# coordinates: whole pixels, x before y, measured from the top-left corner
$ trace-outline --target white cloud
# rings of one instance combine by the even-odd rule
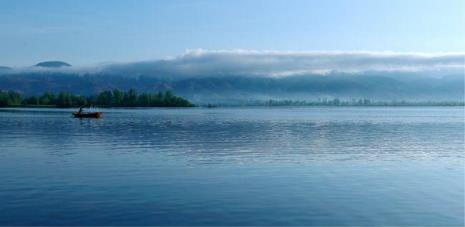
[[[451,70],[464,70],[465,53],[408,53],[386,52],[289,52],[242,50],[220,50],[212,51],[199,49],[197,50],[189,50],[178,56],[162,60],[116,65],[107,68],[114,72],[130,72],[140,74],[153,74],[195,76],[247,75],[264,76],[273,76],[277,77],[294,75],[315,74],[325,74],[330,72],[359,73],[370,71],[390,72],[394,71],[407,72]]]
[[[388,52],[370,52],[366,51],[354,52],[327,52],[323,51],[307,52],[266,51],[244,50],[208,50],[198,49],[196,50],[189,50],[180,55],[160,60],[126,63],[105,64],[83,67],[75,67],[51,69],[46,69],[34,67],[16,68],[14,72],[39,71],[49,71],[75,73],[95,73],[104,72],[125,75],[143,75],[165,77],[188,76],[224,76],[231,75],[280,77],[298,75],[308,75],[312,74],[323,75],[333,72],[348,73],[355,74],[374,71],[375,72],[438,72],[444,74],[443,72],[464,72],[465,66],[465,53],[410,53]]]

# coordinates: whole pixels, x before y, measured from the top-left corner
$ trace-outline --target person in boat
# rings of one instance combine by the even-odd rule
[[[91,107],[89,106],[91,105],[83,105],[79,107],[79,109],[78,114],[82,114],[84,112],[83,109],[87,106]]]
[[[79,118],[85,117],[86,118],[100,118],[102,114],[102,112],[84,111],[84,108],[88,107],[89,108],[92,106],[90,105],[84,105],[80,106],[78,111],[72,114],[76,117]]]

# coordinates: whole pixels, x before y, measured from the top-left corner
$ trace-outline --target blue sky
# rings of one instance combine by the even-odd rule
[[[31,65],[44,60],[63,60],[75,65],[83,65],[106,62],[127,62],[156,59],[183,54],[187,49],[228,50],[233,49],[287,51],[383,51],[406,52],[465,52],[465,0],[440,0],[436,1],[420,0],[332,0],[310,1],[286,0],[280,1],[266,0],[260,1],[248,0],[210,1],[202,0],[166,1],[144,0],[100,0],[96,1],[86,0],[0,0],[0,65],[15,66]]]

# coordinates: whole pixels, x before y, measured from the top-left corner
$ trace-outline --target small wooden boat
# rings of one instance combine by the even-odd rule
[[[73,115],[75,118],[99,118],[101,117],[103,113],[101,112],[74,112]]]
[[[78,112],[74,112],[73,115],[76,118],[99,118],[101,117],[103,113],[102,112],[92,111],[83,111],[84,108],[88,107],[89,110],[91,110],[93,109],[91,105],[83,105],[79,107],[79,111]]]

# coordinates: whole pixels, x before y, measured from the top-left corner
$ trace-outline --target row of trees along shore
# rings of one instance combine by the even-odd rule
[[[0,107],[38,106],[51,107],[76,107],[89,104],[104,107],[190,107],[194,106],[191,102],[181,97],[175,96],[172,92],[168,91],[155,93],[145,93],[137,94],[136,90],[132,89],[126,92],[117,89],[104,91],[96,95],[90,96],[76,95],[66,92],[62,92],[55,94],[47,92],[40,96],[23,97],[20,93],[13,91],[0,91]],[[269,106],[463,106],[464,102],[445,101],[441,102],[426,101],[420,102],[402,101],[374,101],[367,99],[362,99],[342,100],[335,98],[333,99],[321,99],[314,101],[271,100],[264,102],[250,103],[250,105]]]
[[[76,95],[66,92],[61,92],[57,94],[46,92],[40,96],[23,97],[20,93],[12,91],[0,91],[0,107],[29,106],[42,106],[67,107],[76,107],[84,105],[94,105],[104,107],[190,107],[194,106],[191,102],[181,97],[176,96],[170,91],[154,93],[144,93],[138,94],[133,88],[126,92],[116,89],[104,91],[96,95],[88,96]]]
[[[270,100],[264,103],[261,103],[261,105],[270,106],[464,106],[465,103],[462,101],[408,101],[403,100],[381,101],[375,101],[368,99],[362,99],[340,100],[339,98],[329,99],[324,98],[314,101],[304,101],[282,100]]]

